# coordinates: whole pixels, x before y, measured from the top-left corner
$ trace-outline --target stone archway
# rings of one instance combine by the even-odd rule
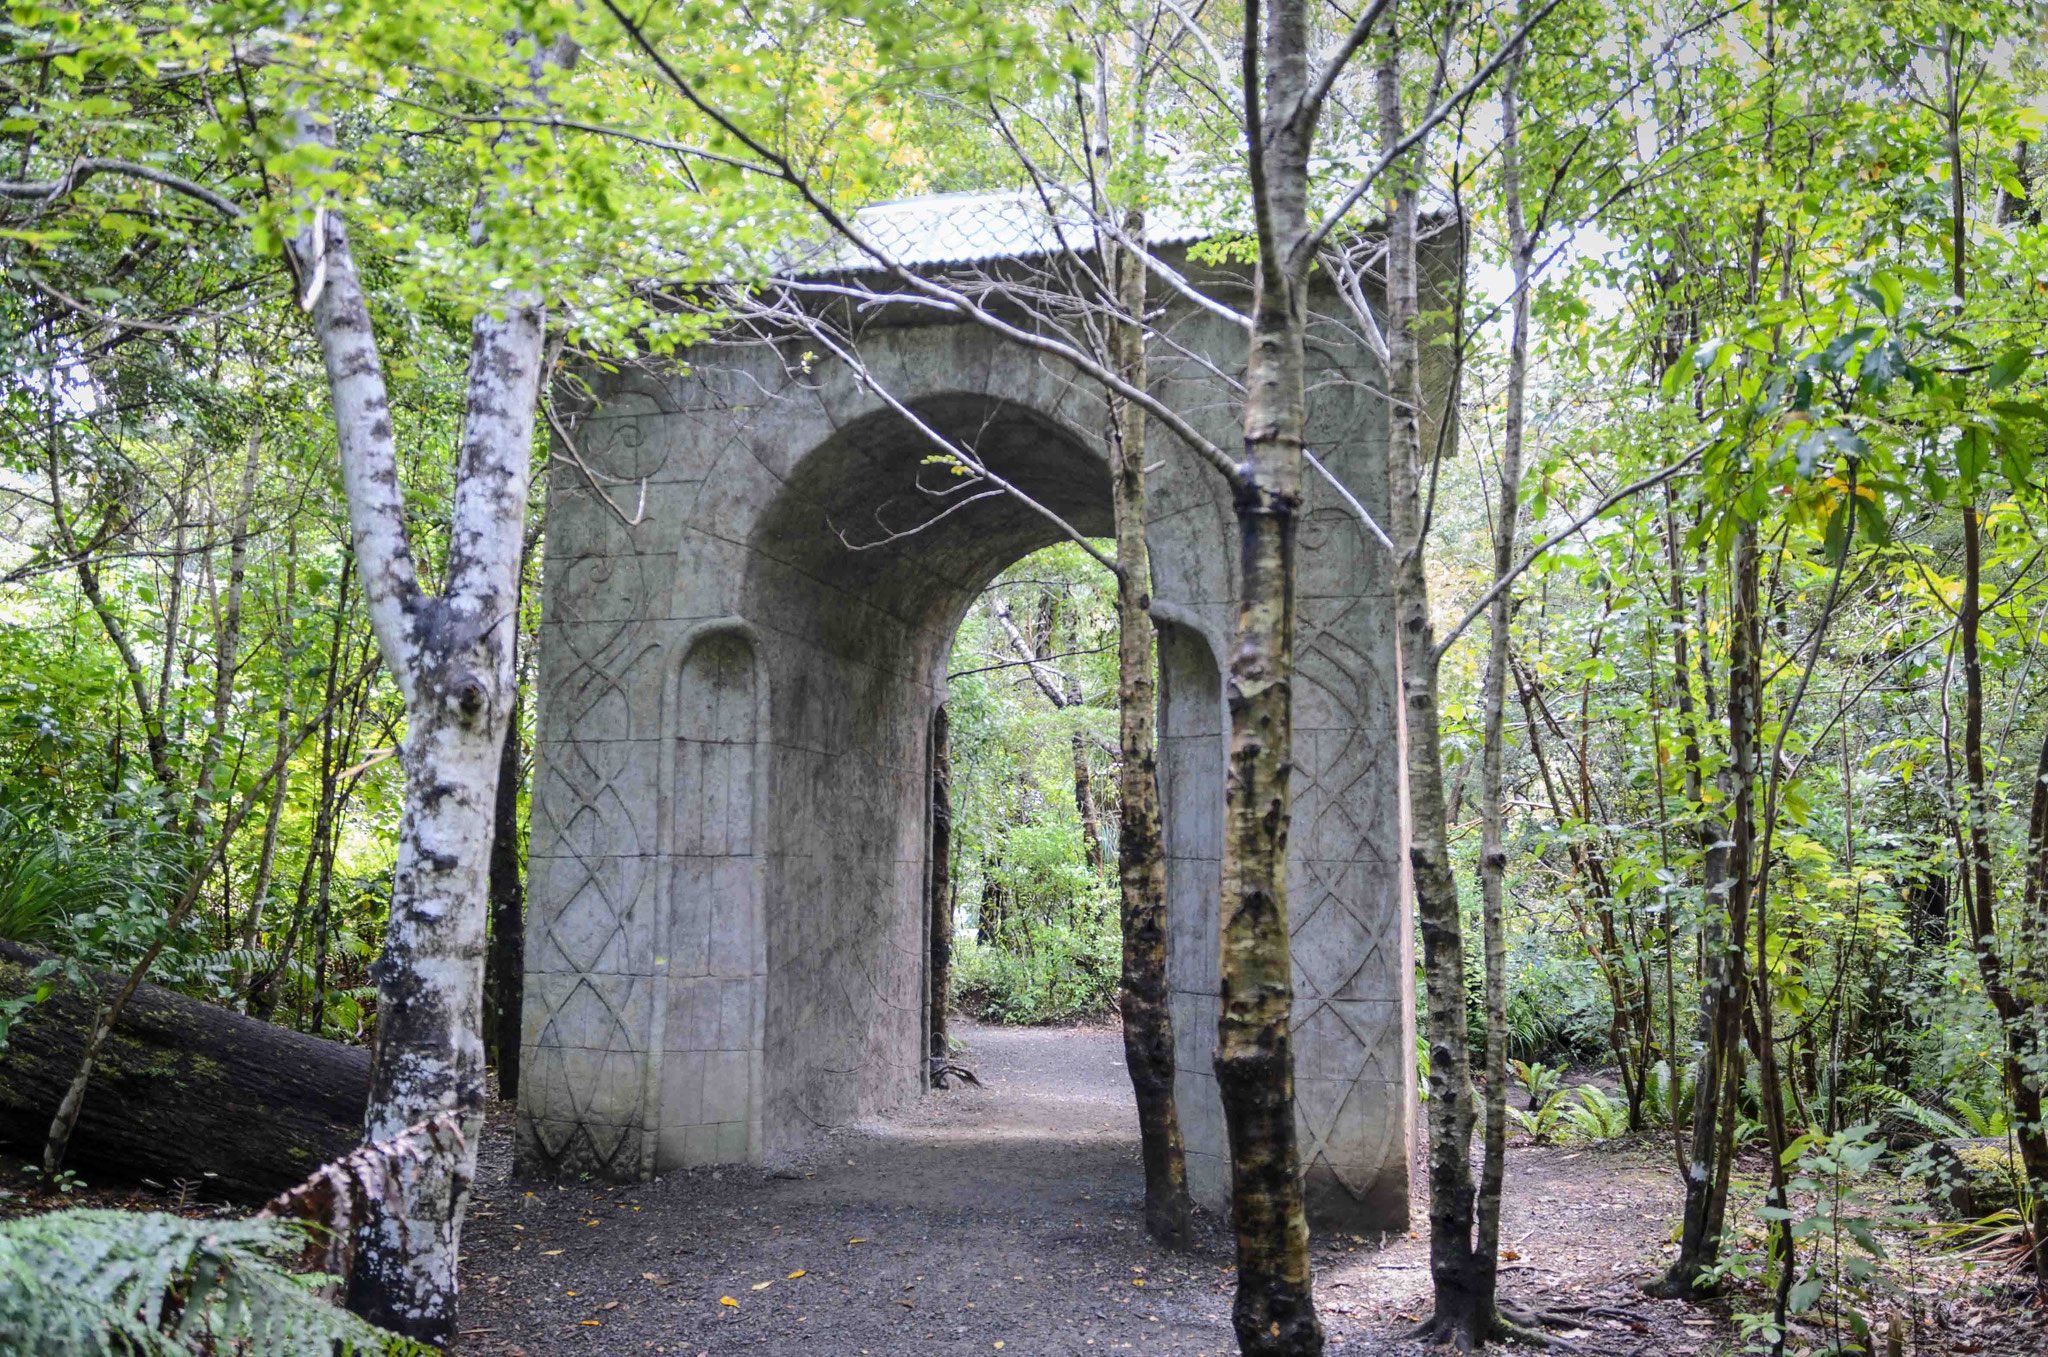
[[[925,1086],[927,734],[954,628],[989,578],[1060,535],[1044,518],[1006,496],[960,503],[918,487],[929,439],[845,371],[766,344],[707,351],[670,377],[612,377],[579,427],[583,462],[647,501],[643,521],[629,525],[566,457],[554,460],[546,560],[519,1148],[525,1168],[639,1177],[682,1165],[761,1161],[798,1146],[810,1131],[888,1110]],[[1297,784],[1292,856],[1298,1106],[1314,1216],[1357,1229],[1405,1226],[1413,1098],[1412,948],[1405,905],[1392,613],[1376,548],[1333,494],[1313,486],[1304,518],[1298,610]],[[1150,503],[1160,654],[1172,976],[1180,1097],[1197,1200],[1220,1210],[1227,1198],[1227,1150],[1209,1058],[1214,1035],[1225,724],[1216,660],[1233,620],[1235,531],[1224,486],[1192,458],[1163,452]],[[973,327],[880,317],[860,337],[862,360],[893,397],[1088,535],[1110,531],[1101,406],[1086,383]],[[1370,503],[1384,500],[1384,424],[1368,356],[1331,341],[1316,347],[1315,447]],[[1211,371],[1165,356],[1159,388],[1227,446],[1236,404]],[[1192,307],[1161,322],[1180,347],[1239,361],[1242,337]]]

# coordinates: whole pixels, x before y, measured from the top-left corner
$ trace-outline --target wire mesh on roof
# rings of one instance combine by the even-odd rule
[[[1069,249],[1090,250],[1094,243],[1091,217],[1081,205],[1030,190],[991,193],[956,193],[904,199],[869,206],[854,213],[854,226],[896,262],[913,267],[967,264],[1044,255]],[[792,261],[797,271],[823,273],[877,268],[877,260],[847,241],[834,239]],[[1189,217],[1170,208],[1157,208],[1147,213],[1147,238],[1154,245],[1188,243],[1211,233],[1195,226]]]

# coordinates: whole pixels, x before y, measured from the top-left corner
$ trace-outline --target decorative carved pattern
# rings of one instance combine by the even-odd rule
[[[1405,1129],[1401,1007],[1404,966],[1394,777],[1386,762],[1396,757],[1389,670],[1368,648],[1377,638],[1368,599],[1320,594],[1301,601],[1296,638],[1296,751],[1290,892],[1291,931],[1294,937],[1297,1100],[1305,1166],[1324,1171],[1360,1199],[1375,1186],[1383,1165],[1402,1162],[1398,1141]],[[1356,525],[1338,510],[1326,508],[1312,514],[1303,537],[1304,555],[1323,580],[1368,550]]]
[[[646,718],[643,695],[658,684],[659,647],[638,622],[599,626],[570,624],[551,627],[548,641],[564,662],[548,693],[555,729],[543,756],[535,809],[545,851],[531,865],[539,885],[529,919],[528,1086],[536,1091],[522,1102],[520,1155],[530,1168],[629,1175],[638,1163],[645,1112],[642,1090],[651,982],[649,879],[655,862],[652,788],[632,737]]]

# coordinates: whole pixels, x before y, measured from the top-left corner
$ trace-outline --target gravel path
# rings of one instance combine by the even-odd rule
[[[1144,1237],[1135,1120],[1116,1030],[965,1028],[960,1030],[983,1085],[925,1097],[897,1118],[831,1135],[800,1166],[689,1172],[633,1187],[516,1185],[509,1180],[509,1126],[493,1120],[466,1242],[465,1353],[509,1357],[656,1352],[661,1354],[1002,1352],[1008,1357],[1124,1351],[1218,1357],[1232,1353],[1230,1239],[1206,1217],[1195,1253],[1176,1257]],[[1528,1150],[1515,1153],[1505,1234],[1520,1257],[1508,1279],[1613,1315],[1586,1314],[1573,1340],[1582,1352],[1682,1357],[1710,1335],[1694,1311],[1635,1300],[1630,1283],[1653,1267],[1676,1199],[1669,1173],[1623,1155]],[[1354,1239],[1317,1240],[1318,1297],[1336,1353],[1406,1354],[1398,1332],[1427,1302],[1426,1245],[1411,1236],[1376,1249]]]

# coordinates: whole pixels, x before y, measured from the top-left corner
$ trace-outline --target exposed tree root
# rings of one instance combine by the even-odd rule
[[[1532,1308],[1504,1298],[1497,1300],[1490,1322],[1471,1318],[1434,1315],[1406,1333],[1405,1339],[1426,1341],[1459,1353],[1472,1353],[1487,1342],[1506,1341],[1531,1347],[1569,1353],[1579,1351],[1573,1344],[1544,1332],[1544,1327],[1574,1328],[1581,1326],[1562,1313]]]
[[[1654,1280],[1643,1283],[1640,1288],[1643,1294],[1651,1298],[1695,1302],[1716,1299],[1720,1293],[1718,1288],[1702,1288],[1677,1279],[1667,1274]]]
[[[949,1087],[947,1080],[949,1076],[959,1078],[963,1083],[979,1087],[983,1085],[974,1072],[965,1067],[950,1063],[934,1065],[931,1075],[931,1081],[933,1089],[944,1089]]]

